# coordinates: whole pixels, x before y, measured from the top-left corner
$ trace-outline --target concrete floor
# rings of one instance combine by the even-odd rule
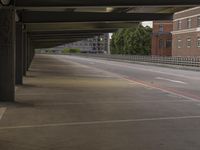
[[[200,150],[200,101],[162,90],[143,85],[133,81],[127,80],[114,73],[93,67],[67,58],[63,61],[60,56],[37,55],[27,76],[24,80],[24,85],[16,88],[16,103],[0,103],[0,150]],[[91,60],[90,64],[94,64]]]

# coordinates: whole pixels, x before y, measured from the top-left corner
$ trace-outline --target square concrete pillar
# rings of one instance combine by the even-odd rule
[[[0,9],[0,101],[14,101],[15,97],[15,11],[13,8],[7,7],[6,8],[2,7]]]
[[[27,61],[27,40],[28,42],[27,37],[27,32],[24,31],[23,34],[23,75],[26,76],[27,66],[28,66]]]
[[[27,47],[27,64],[28,62],[27,68],[27,72],[30,66],[31,60],[31,43],[30,36],[28,33],[28,37],[27,41],[28,39],[27,44],[28,44]]]
[[[29,38],[29,68],[30,68],[34,55],[34,50],[33,41],[32,43],[30,36]]]
[[[22,85],[23,83],[23,27],[22,23],[17,23],[16,26],[16,82],[14,82],[18,85]]]

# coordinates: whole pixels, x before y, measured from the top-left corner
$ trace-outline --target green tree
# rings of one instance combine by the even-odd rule
[[[151,44],[151,39],[152,29],[149,27],[143,27],[140,23],[139,25],[131,27],[131,28],[124,29],[120,29],[116,32],[113,34],[111,42],[111,53],[114,54],[123,54],[142,55],[148,55],[150,54]]]

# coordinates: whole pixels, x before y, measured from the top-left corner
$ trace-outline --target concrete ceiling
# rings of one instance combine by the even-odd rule
[[[43,45],[48,45],[48,37],[51,44],[49,44],[50,46],[55,45],[51,43],[59,44],[66,40],[70,42],[93,36],[96,30],[101,34],[106,32],[115,31],[119,28],[125,28],[130,27],[142,21],[155,20],[173,20],[173,13],[178,11],[192,7],[198,6],[200,4],[199,0],[168,0],[164,1],[158,0],[83,0],[17,0],[13,1],[16,8],[19,19],[19,21],[23,23],[27,32],[31,33],[38,33],[37,42],[41,39],[45,44]],[[52,36],[55,32],[60,33],[55,36],[55,42],[53,42]],[[83,31],[91,32],[90,36],[85,35]],[[71,34],[76,34],[73,38],[66,35]],[[61,36],[62,32],[64,32],[66,36]],[[81,33],[77,37],[77,31]],[[50,33],[51,37],[45,36]],[[34,36],[33,41],[34,39],[36,43],[36,38]]]

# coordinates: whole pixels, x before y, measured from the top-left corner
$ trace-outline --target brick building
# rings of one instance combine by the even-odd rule
[[[171,32],[173,29],[173,25],[172,21],[153,21],[153,25],[152,42],[151,55],[162,56],[171,56],[172,54],[172,36]]]
[[[179,12],[175,13],[174,17],[173,26],[172,37],[173,41],[172,54],[174,56],[200,56],[200,7],[197,7],[189,9]]]

